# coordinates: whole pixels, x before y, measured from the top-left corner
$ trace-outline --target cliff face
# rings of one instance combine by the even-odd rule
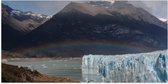
[[[162,50],[164,51],[158,51],[147,53],[132,54],[118,55],[110,55],[106,56],[100,55],[85,55],[83,58],[82,63],[83,81],[87,81],[87,82],[91,81],[98,82],[167,82],[168,80],[168,59],[167,50]]]

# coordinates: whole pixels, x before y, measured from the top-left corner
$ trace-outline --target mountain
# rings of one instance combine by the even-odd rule
[[[129,16],[137,20],[146,22],[147,23],[152,24],[165,28],[167,28],[166,24],[165,24],[157,18],[149,13],[145,10],[141,8],[135,7],[127,1],[123,1],[119,2],[121,1],[116,1],[114,4],[110,2],[104,1],[100,1],[94,2],[96,1],[92,1],[87,3],[93,4],[91,5],[93,6],[105,8],[109,10],[111,11],[109,12],[116,12],[116,11],[120,13],[121,14]]]
[[[2,12],[3,14],[2,21],[13,27],[15,29],[25,34],[26,33],[28,33],[39,26],[40,25],[42,24],[50,18],[49,16],[41,14],[37,14],[30,11],[25,12],[18,10],[13,9],[10,7],[6,5],[2,4]]]
[[[19,31],[14,28],[12,27],[14,26],[9,25],[7,21],[6,23],[6,19],[8,19],[9,13],[9,12],[13,10],[9,7],[4,5],[6,9],[2,8],[2,48],[4,49],[12,47],[14,47],[14,44],[18,42],[17,41],[22,35],[23,37],[23,33]]]
[[[9,48],[17,47],[21,38],[23,38],[23,36],[39,26],[40,25],[42,24],[49,19],[49,16],[40,14],[36,14],[31,12],[24,12],[17,10],[13,9],[10,7],[6,5],[2,4],[2,49],[11,49]]]
[[[163,25],[157,26],[161,21],[143,9],[139,8],[136,7],[126,2],[120,1],[116,1],[115,3],[111,4],[108,8],[103,6],[104,7],[98,5],[98,6],[93,5],[93,3],[80,3],[72,2],[65,7],[65,8],[55,15],[48,21],[42,25],[38,28],[31,32],[27,35],[28,39],[31,39],[30,43],[43,43],[60,40],[64,40],[68,39],[73,40],[85,39],[92,40],[101,40],[112,41],[117,40],[125,43],[132,44],[142,45],[151,48],[161,49],[166,48],[167,42],[167,31],[166,26],[162,27]],[[43,37],[47,37],[48,38],[43,38]]]
[[[8,49],[12,48],[16,46],[15,44],[18,44],[18,39],[19,41],[20,37],[21,39],[24,34],[17,30],[16,30],[11,26],[6,23],[2,22],[2,49]]]

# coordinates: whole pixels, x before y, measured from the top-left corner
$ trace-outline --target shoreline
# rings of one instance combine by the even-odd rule
[[[2,63],[5,63],[11,61],[9,62],[13,61],[17,61],[22,62],[22,61],[26,62],[37,61],[42,61],[55,60],[82,60],[82,57],[73,57],[59,58],[54,58],[56,57],[52,58],[48,57],[44,57],[42,58],[3,58],[1,59]]]
[[[13,65],[2,63],[2,81],[0,81],[4,83],[15,82],[37,82],[35,83],[40,82],[40,83],[43,82],[54,82],[52,83],[57,82],[76,82],[76,83],[80,81],[76,80],[75,80],[68,77],[64,77],[54,76],[48,75],[41,73],[36,70],[32,70],[27,67],[19,67],[15,65]],[[18,75],[15,75],[16,74]]]

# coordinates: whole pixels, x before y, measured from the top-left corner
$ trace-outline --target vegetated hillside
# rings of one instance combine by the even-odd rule
[[[4,64],[2,64],[2,82],[77,82],[79,81],[75,81],[68,78],[59,77],[55,77],[42,74],[35,70],[33,70],[33,71],[29,69],[26,67],[20,67],[12,65]]]

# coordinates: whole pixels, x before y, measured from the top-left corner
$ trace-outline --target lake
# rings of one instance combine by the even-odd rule
[[[23,66],[30,68],[30,69],[39,71],[40,73],[54,76],[69,77],[72,79],[81,81],[82,79],[82,75],[81,68],[82,60],[80,59],[72,59],[68,60],[46,60],[40,61],[42,60],[25,61],[26,62],[22,61],[12,61],[10,60],[6,63],[14,65]]]

